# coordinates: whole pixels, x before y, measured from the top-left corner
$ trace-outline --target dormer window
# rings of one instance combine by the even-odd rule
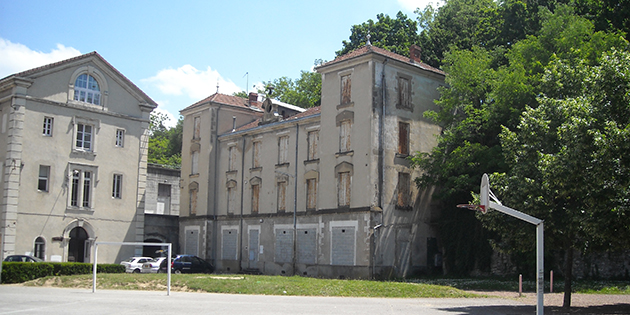
[[[77,101],[89,103],[96,105],[101,105],[101,93],[98,82],[96,80],[93,76],[86,74],[82,74],[77,77],[74,86],[74,100]]]

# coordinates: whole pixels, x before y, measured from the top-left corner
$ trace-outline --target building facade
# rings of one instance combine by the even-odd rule
[[[440,128],[422,115],[425,111],[435,109],[434,100],[439,97],[437,88],[444,83],[444,72],[420,62],[419,48],[412,46],[410,58],[368,45],[315,68],[322,76],[322,106],[298,113],[281,115],[282,105],[268,98],[262,102],[240,99],[216,94],[181,111],[184,118],[182,165],[182,193],[180,215],[180,241],[183,252],[198,255],[214,262],[218,271],[229,272],[251,271],[277,275],[301,275],[334,278],[382,278],[406,276],[431,269],[439,255],[435,226],[436,213],[431,206],[431,190],[419,191],[412,182],[420,173],[411,167],[406,157],[416,152],[428,152],[435,146]]]
[[[113,242],[142,242],[144,238],[144,204],[147,169],[147,155],[149,116],[157,104],[95,51],[67,60],[12,75],[0,80],[0,155],[2,165],[0,213],[2,257],[12,254],[31,254],[47,261],[92,262],[91,252],[94,241]],[[102,246],[97,260],[104,263],[116,263],[125,258],[142,253],[142,248],[111,246]]]
[[[144,239],[144,243],[172,243],[172,252],[179,253],[179,219],[180,183],[180,169],[149,163],[147,169],[147,178],[145,198]],[[152,257],[160,257],[164,255],[164,248],[157,246],[143,246],[143,256]]]

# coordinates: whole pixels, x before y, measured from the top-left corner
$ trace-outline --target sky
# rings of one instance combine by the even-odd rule
[[[246,0],[166,1],[122,0],[62,1],[0,0],[0,78],[19,72],[87,53],[96,51],[158,104],[158,111],[166,114],[171,118],[169,125],[174,125],[182,109],[216,92],[231,94],[240,91],[254,91],[262,82],[284,77],[295,79],[300,76],[300,71],[311,71],[316,59],[333,60],[343,41],[349,39],[351,26],[375,19],[377,14],[383,13],[393,17],[400,11],[412,19],[416,19],[415,8],[423,8],[431,1],[434,5],[440,0],[320,0],[314,1],[284,0],[252,1]]]

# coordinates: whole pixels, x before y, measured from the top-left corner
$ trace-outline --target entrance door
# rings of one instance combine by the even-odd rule
[[[89,239],[87,233],[82,227],[75,227],[70,231],[69,235],[70,237],[68,249],[68,262],[85,262],[86,252],[86,248],[89,242],[85,242]]]

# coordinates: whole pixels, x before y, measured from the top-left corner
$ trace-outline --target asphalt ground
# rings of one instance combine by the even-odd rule
[[[297,296],[274,296],[173,292],[169,295],[164,291],[98,290],[92,294],[92,290],[43,287],[28,287],[8,285],[0,285],[0,315],[9,314],[82,314],[212,314],[252,314],[261,315],[272,314],[276,315],[295,314],[364,314],[444,315],[463,314],[467,315],[488,314],[535,314],[535,307],[511,299],[493,298],[424,298],[420,299],[380,298],[311,297]]]

